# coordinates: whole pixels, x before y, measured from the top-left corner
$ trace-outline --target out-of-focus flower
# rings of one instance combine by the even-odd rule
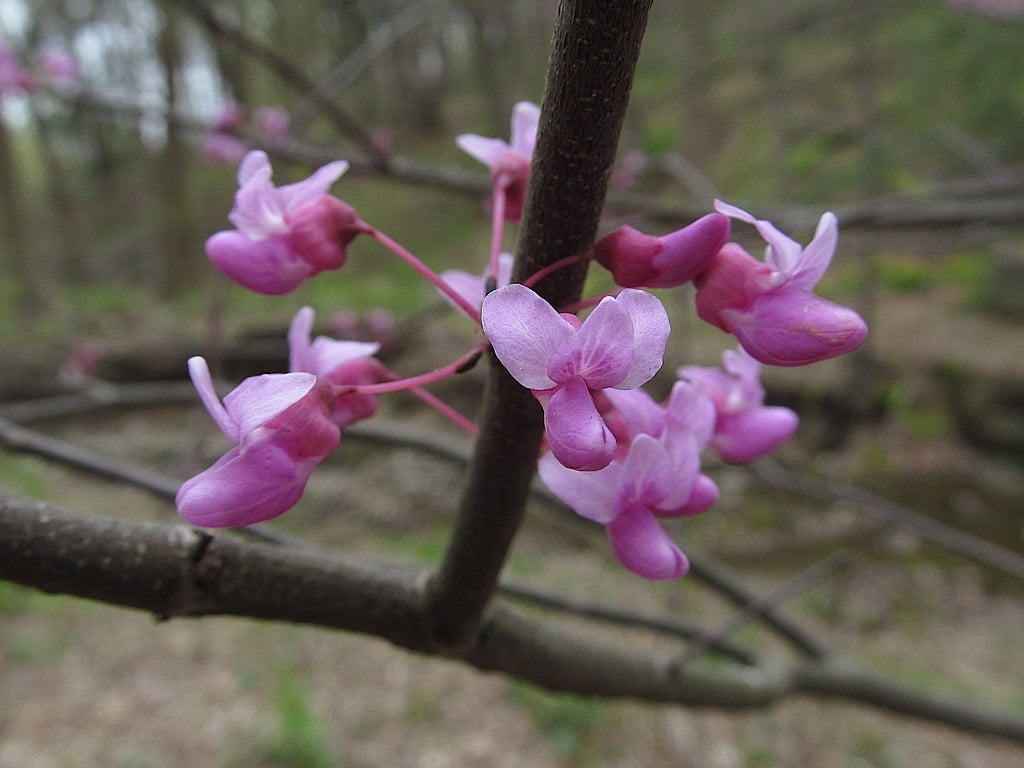
[[[834,215],[828,212],[822,216],[813,239],[805,249],[780,232],[769,222],[756,219],[741,209],[716,201],[716,208],[721,213],[755,225],[767,244],[765,262],[757,261],[736,243],[727,243],[695,280],[697,313],[702,319],[735,336],[749,354],[760,362],[781,366],[803,365],[844,354],[859,346],[867,332],[866,324],[854,310],[819,298],[812,291],[832,259],[837,239],[837,223]]]
[[[730,230],[729,217],[715,213],[703,217],[681,229],[661,237],[647,235],[629,226],[623,226],[610,233],[597,242],[594,248],[596,260],[611,272],[614,280],[620,286],[634,288],[640,287],[663,288],[676,287],[692,280],[704,269],[728,239]]]
[[[760,381],[760,366],[756,360],[742,350],[723,352],[721,367],[681,366],[677,372],[681,378],[698,384],[714,404],[716,415],[714,434],[709,445],[726,461],[735,464],[749,463],[769,453],[794,434],[799,422],[797,414],[788,408],[764,406],[765,391]]]
[[[288,136],[289,126],[289,117],[287,111],[280,107],[267,106],[258,108],[253,112],[253,124],[257,131],[267,138],[282,138]]]
[[[483,301],[481,316],[483,329],[501,363],[520,384],[532,390],[544,408],[548,442],[555,457],[568,468],[592,470],[606,466],[615,454],[616,442],[598,411],[590,390],[637,388],[651,378],[660,369],[670,326],[663,306],[652,294],[626,288],[617,298],[606,297],[581,324],[575,315],[560,314],[535,292],[520,284],[511,284],[490,293]]]
[[[233,527],[249,525],[278,516],[297,503],[314,468],[339,445],[340,430],[333,420],[334,398],[330,384],[309,373],[268,374],[247,379],[224,398],[223,405],[217,396],[205,360],[199,356],[189,359],[189,372],[204,405],[216,424],[235,445],[211,467],[183,484],[175,497],[179,514],[193,524],[205,527]]]
[[[462,269],[441,271],[439,277],[472,306],[480,307],[486,294],[487,282],[487,275],[474,275]],[[497,279],[493,288],[504,287],[510,283],[514,260],[513,254],[503,252],[499,257]],[[462,311],[460,307],[442,293],[442,297],[457,310]]]
[[[79,84],[81,77],[81,73],[77,63],[70,55],[63,51],[52,48],[42,50],[37,56],[38,69],[49,84],[61,87],[69,87]]]
[[[13,92],[21,92],[30,93],[36,89],[36,84],[27,70],[22,67],[14,51],[4,43],[0,43],[0,97]]]
[[[236,229],[217,233],[206,241],[206,252],[215,266],[238,283],[257,292],[273,295],[286,294],[311,276],[325,270],[339,269],[347,260],[347,244],[365,228],[354,208],[325,193],[347,168],[347,162],[338,161],[325,165],[304,181],[279,187],[271,183],[272,169],[266,153],[254,150],[245,156],[239,168],[238,177],[240,186],[229,218]]]
[[[511,138],[510,143],[500,139],[488,138],[473,134],[462,134],[455,139],[459,147],[490,168],[492,182],[496,189],[502,189],[505,195],[505,220],[516,222],[521,218],[530,166],[536,140],[540,110],[538,105],[526,101],[515,104],[511,121]]]

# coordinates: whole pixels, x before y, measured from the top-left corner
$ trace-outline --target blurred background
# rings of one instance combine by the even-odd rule
[[[1024,5],[1007,0],[903,1],[656,2],[637,73],[605,220],[662,235],[709,211],[715,196],[740,205],[806,243],[825,209],[840,215],[840,249],[818,293],[858,309],[872,328],[865,346],[847,358],[805,369],[764,371],[769,402],[798,410],[803,428],[777,458],[745,470],[711,465],[724,494],[719,508],[672,531],[690,548],[716,557],[762,593],[836,549],[851,551],[855,562],[792,601],[792,611],[835,646],[917,685],[1024,713],[1022,576],[1024,528]],[[412,374],[456,357],[474,338],[428,286],[373,244],[354,242],[344,271],[322,275],[284,298],[259,297],[227,282],[206,262],[202,242],[228,224],[238,158],[251,145],[269,149],[279,185],[339,157],[353,165],[332,191],[434,268],[482,271],[489,241],[485,170],[456,148],[453,137],[465,132],[507,138],[512,104],[541,97],[556,2],[292,0],[4,0],[0,5],[0,389],[0,408],[97,385],[183,380],[189,354],[206,353],[228,380],[286,367],[284,329],[300,305],[316,307],[322,330],[384,340],[389,366]],[[835,704],[788,703],[765,713],[726,715],[563,697],[398,652],[376,641],[305,629],[220,620],[155,626],[150,618],[0,584],[0,768],[89,764],[116,766],[606,765],[1019,766],[1020,749]],[[416,562],[433,562],[443,549],[459,468],[407,449],[387,449],[349,438],[283,528],[349,551]],[[573,594],[680,612],[715,626],[730,610],[691,582],[649,586],[616,569],[603,543],[543,509],[531,517],[510,565],[510,575]],[[47,435],[183,480],[224,450],[204,413],[180,403],[34,422]],[[174,520],[167,501],[12,450],[0,450],[0,486],[85,511],[137,519]],[[667,392],[679,364],[715,364],[730,339],[694,319],[690,293],[661,291],[676,329],[655,391]],[[436,390],[472,415],[481,380],[471,374]],[[386,403],[383,418],[441,429],[398,395]],[[752,228],[735,225],[734,237],[759,253]],[[1006,558],[994,563],[983,543],[997,544]],[[590,289],[609,286],[594,273]]]

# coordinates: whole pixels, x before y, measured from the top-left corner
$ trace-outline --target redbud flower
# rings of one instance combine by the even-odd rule
[[[256,129],[266,137],[275,138],[282,138],[288,136],[289,126],[289,117],[287,111],[280,107],[260,107],[253,112],[253,122]]]
[[[666,403],[660,404],[642,390],[604,390],[603,395],[611,407],[602,414],[619,444],[617,458],[621,459],[635,440],[641,435],[648,435],[662,441],[673,460],[672,474],[690,485],[689,496],[674,506],[671,513],[663,510],[658,514],[678,516],[695,514],[709,509],[718,501],[719,491],[716,483],[700,471],[699,455],[712,439],[715,421],[715,409],[709,397],[696,386],[686,381],[677,381]]]
[[[462,134],[455,139],[459,147],[490,168],[493,185],[505,189],[505,220],[516,222],[521,218],[530,166],[536,140],[540,109],[536,104],[524,101],[514,105],[511,123],[511,142],[472,134]]]
[[[66,87],[77,85],[81,78],[81,73],[77,63],[69,54],[60,50],[49,48],[41,51],[37,56],[37,64],[40,71],[53,86]]]
[[[545,424],[552,453],[568,468],[592,470],[606,466],[615,454],[616,442],[597,409],[591,391],[609,388],[633,389],[647,381],[660,369],[670,326],[665,310],[655,296],[627,288],[617,298],[605,297],[582,324],[574,315],[561,315],[534,291],[520,284],[511,284],[489,294],[483,301],[481,316],[483,330],[501,363],[520,384],[532,390],[545,409]]]
[[[660,237],[645,234],[629,226],[622,226],[598,241],[594,248],[596,260],[611,272],[616,284],[625,287],[669,288],[681,285],[694,279],[707,265],[728,239],[730,228],[728,216],[716,213],[703,217],[676,232]]]
[[[543,455],[538,466],[540,477],[556,496],[582,516],[605,525],[615,555],[625,567],[649,579],[667,579],[679,577],[688,571],[689,563],[684,554],[665,532],[657,520],[657,516],[671,516],[691,495],[696,474],[681,474],[679,463],[665,443],[643,433],[632,442],[624,459],[616,459],[600,470],[588,472],[573,471],[560,464],[552,454]]]
[[[189,361],[189,372],[201,400],[219,428],[235,445],[211,467],[182,484],[176,498],[179,514],[191,523],[205,527],[233,527],[249,525],[280,515],[297,503],[314,468],[339,445],[340,430],[330,417],[335,403],[330,385],[310,373],[268,374],[246,379],[221,401],[217,397],[205,359],[193,356]]]
[[[764,263],[756,260],[737,244],[727,243],[695,281],[697,287],[696,304],[698,315],[707,322],[735,336],[751,356],[763,363],[781,366],[798,366],[841,355],[859,346],[867,332],[866,324],[855,311],[817,297],[812,291],[831,261],[837,241],[837,223],[834,215],[828,212],[822,216],[813,239],[805,249],[780,232],[770,222],[757,220],[741,209],[716,201],[716,208],[720,213],[754,224],[768,244]]]
[[[378,383],[388,378],[387,370],[381,362],[372,357],[380,348],[380,343],[337,340],[321,336],[310,342],[310,336],[316,313],[309,307],[302,307],[293,319],[288,334],[290,371],[312,373],[320,379],[337,386]],[[351,393],[336,396],[333,414],[334,422],[342,429],[357,421],[372,417],[377,412],[378,402],[376,395]]]
[[[345,161],[337,161],[325,165],[304,181],[279,187],[271,183],[272,169],[267,155],[261,151],[250,151],[243,160],[237,173],[240,185],[229,217],[236,230],[218,232],[207,240],[206,251],[215,266],[241,285],[263,294],[278,295],[291,291],[309,277],[322,271],[342,268],[347,258],[346,246],[364,227],[354,208],[325,193],[349,166]]]
[[[722,356],[722,368],[691,366],[680,367],[677,372],[680,377],[698,384],[714,404],[716,415],[714,433],[710,445],[726,462],[737,464],[749,463],[769,453],[793,434],[798,426],[798,415],[788,408],[764,406],[765,391],[760,381],[758,362],[742,349],[735,351],[725,351]]]

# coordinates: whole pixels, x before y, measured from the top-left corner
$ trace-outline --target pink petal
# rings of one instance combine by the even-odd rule
[[[456,143],[460,148],[485,165],[489,168],[494,168],[499,162],[504,154],[511,150],[508,143],[500,139],[488,138],[473,134],[464,134],[456,137]]]
[[[653,295],[640,290],[626,289],[621,292],[616,300],[627,312],[631,321],[633,334],[632,345],[633,358],[631,367],[623,380],[613,386],[620,389],[633,389],[650,380],[662,366],[664,351],[671,328],[667,314],[661,302]]]
[[[272,168],[267,154],[260,150],[252,150],[246,154],[239,166],[237,178],[240,186],[244,186],[255,181],[265,181],[269,182],[272,176]]]
[[[706,446],[710,440],[713,432],[716,418],[715,404],[701,386],[687,381],[677,381],[671,392],[665,408],[665,417],[673,433],[684,433],[692,437],[700,448]]]
[[[280,187],[276,191],[281,208],[286,212],[294,210],[313,201],[322,195],[326,194],[332,185],[347,171],[349,164],[345,161],[339,160],[327,164],[318,169],[308,178],[302,181]]]
[[[867,326],[857,313],[848,308],[825,300],[805,291],[780,290],[766,295],[755,301],[747,312],[725,310],[721,315],[728,328],[752,357],[763,363],[780,366],[799,366],[842,355],[856,348],[866,336]]]
[[[685,227],[661,238],[664,247],[652,260],[657,272],[656,280],[648,283],[648,287],[675,287],[691,281],[703,270],[728,239],[730,231],[729,218],[720,214],[708,214]]]
[[[498,358],[514,378],[525,387],[536,390],[549,389],[557,384],[547,376],[548,360],[563,341],[573,335],[574,329],[544,299],[522,284],[511,284],[490,293],[483,301],[481,313],[482,327]]]
[[[629,372],[633,361],[633,325],[627,312],[621,304],[611,297],[606,297],[582,324],[579,330],[560,345],[549,358],[546,376],[556,383],[562,383],[576,376],[581,377],[592,389],[602,389],[618,385]]]
[[[192,524],[205,527],[235,527],[249,525],[275,517],[290,509],[300,498],[315,463],[308,462],[297,465],[289,456],[271,442],[264,442],[253,445],[245,453],[234,447],[208,469],[184,483],[177,493],[176,504],[180,515]]]
[[[606,527],[613,551],[621,563],[627,568],[648,579],[670,579],[682,576],[689,570],[689,564],[684,554],[667,535],[653,515],[644,508],[627,509]]]
[[[538,466],[539,476],[555,495],[582,517],[604,524],[610,522],[616,515],[615,501],[622,472],[622,465],[617,462],[613,462],[603,469],[589,472],[582,472],[566,468],[550,453],[546,453],[540,460]]]
[[[619,508],[641,506],[651,509],[661,506],[666,500],[681,494],[684,500],[688,495],[692,479],[676,475],[674,463],[665,446],[661,441],[649,435],[639,435],[632,442],[623,465],[623,477],[618,504]],[[679,490],[680,486],[685,486],[684,492]]]
[[[204,358],[196,356],[188,359],[188,368],[190,376],[204,406],[215,422],[228,439],[237,444],[240,439],[239,425],[223,406],[215,390],[207,363]]]
[[[511,121],[511,137],[510,144],[512,149],[528,158],[532,158],[536,140],[540,114],[540,107],[536,104],[525,100],[514,105]]]
[[[829,266],[836,248],[838,239],[838,224],[835,215],[829,212],[822,215],[813,239],[798,257],[787,275],[787,286],[810,291],[815,287]]]
[[[683,504],[673,509],[659,509],[653,511],[657,517],[678,517],[689,516],[706,511],[713,507],[719,497],[719,490],[717,484],[707,475],[699,474],[695,480],[690,495]]]
[[[238,442],[243,444],[252,432],[265,425],[307,395],[313,388],[317,381],[315,376],[309,373],[298,373],[266,374],[246,379],[224,398],[224,405],[227,412],[238,427]]]
[[[617,416],[622,425],[624,434],[629,439],[641,434],[645,434],[660,437],[664,431],[666,419],[665,410],[645,392],[639,389],[628,390],[606,389],[603,394],[613,406],[615,412],[604,415],[607,421]]]
[[[798,415],[788,408],[780,407],[764,407],[730,414],[723,414],[719,417],[711,447],[727,462],[733,464],[744,464],[755,460],[769,453],[794,434],[799,422]]]
[[[574,378],[553,393],[545,406],[545,425],[551,451],[562,464],[571,469],[593,471],[607,466],[614,456],[617,445],[616,440],[597,410],[589,390],[581,378]]]
[[[268,295],[282,295],[293,290],[313,273],[313,268],[289,247],[286,239],[281,236],[272,236],[254,240],[237,231],[222,231],[211,236],[206,243],[206,253],[215,266],[234,281],[251,290]]]

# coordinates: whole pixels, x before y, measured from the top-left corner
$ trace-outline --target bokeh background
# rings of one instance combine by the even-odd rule
[[[1015,2],[688,1],[655,3],[639,66],[605,219],[661,235],[708,211],[715,196],[743,206],[806,243],[823,210],[840,216],[840,248],[819,292],[860,310],[873,330],[856,354],[805,370],[764,372],[770,400],[801,412],[802,430],[775,458],[746,469],[710,466],[724,493],[716,510],[672,530],[686,546],[717,558],[761,594],[838,549],[852,562],[799,595],[785,607],[833,645],[908,683],[1024,714],[1024,608],[1021,576],[967,551],[979,539],[1024,558],[1024,8]],[[204,259],[203,240],[227,224],[237,166],[212,158],[211,131],[233,102],[246,110],[231,140],[269,147],[279,184],[339,156],[354,165],[333,191],[433,267],[481,271],[489,240],[485,171],[454,146],[460,132],[506,137],[512,103],[541,98],[555,2],[296,0],[280,3],[233,0],[5,0],[0,5],[0,42],[40,87],[0,84],[0,412],[12,416],[18,404],[103,385],[184,381],[187,355],[204,352],[229,381],[286,366],[283,333],[299,306],[314,305],[322,327],[384,340],[388,365],[413,374],[455,357],[474,337],[427,286],[373,244],[355,243],[344,271],[320,276],[284,298],[261,298],[228,283]],[[759,713],[727,714],[557,696],[445,662],[414,658],[377,641],[310,629],[222,619],[155,624],[150,617],[0,584],[0,768],[67,766],[648,766],[1012,766],[1024,759],[1021,748],[840,704],[794,701]],[[460,468],[418,452],[348,438],[281,528],[344,551],[408,562],[433,562],[443,549]],[[599,535],[538,503],[516,545],[508,577],[576,596],[682,614],[714,628],[732,610],[693,582],[649,586],[616,567]],[[180,402],[33,421],[40,433],[180,480],[206,466],[225,447],[195,403]],[[148,520],[174,520],[168,501],[16,450],[0,448],[0,486],[87,512]],[[730,339],[695,320],[689,292],[661,292],[676,329],[654,391],[667,392],[678,364],[715,364]],[[429,431],[446,428],[400,395],[386,400],[383,418]],[[469,414],[479,396],[480,378],[473,373],[436,389]],[[75,77],[44,76],[40,56],[69,55]],[[738,638],[756,646],[770,641],[749,627]],[[753,230],[736,225],[734,235],[754,249]],[[608,287],[595,273],[588,288]]]

